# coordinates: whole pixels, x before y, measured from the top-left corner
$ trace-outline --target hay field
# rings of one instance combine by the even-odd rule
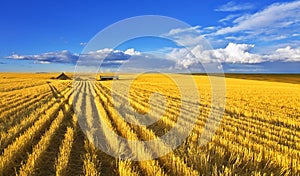
[[[111,91],[116,91],[112,86],[112,81],[77,81],[73,83],[79,88],[73,95],[72,80],[57,80],[49,78],[57,76],[57,74],[28,74],[0,73],[0,151],[0,175],[129,175],[273,175],[300,175],[300,84],[280,82],[268,81],[246,79],[226,78],[226,105],[224,115],[215,134],[209,142],[203,146],[199,146],[198,140],[201,135],[210,110],[211,100],[211,92],[210,83],[205,75],[193,75],[200,95],[199,104],[199,116],[192,131],[186,140],[170,153],[153,160],[139,161],[121,160],[108,155],[96,147],[87,139],[88,134],[92,139],[97,130],[103,130],[99,124],[99,119],[92,118],[96,112],[114,133],[128,139],[145,141],[158,138],[168,132],[177,122],[182,98],[176,86],[164,76],[156,74],[149,74],[139,77],[131,85],[129,93],[129,105],[112,102]],[[156,111],[162,111],[162,117],[154,124],[147,126],[133,125],[123,120],[122,116],[130,116],[130,114],[118,113],[114,106],[125,108],[132,106],[134,110],[142,114],[150,112],[149,98],[153,92],[160,92],[166,98],[166,108],[160,110],[160,106],[156,106]],[[75,112],[79,111],[90,118],[86,119],[86,127],[83,132]],[[113,150],[120,146],[106,138],[101,138],[97,141],[104,142]],[[126,83],[132,79],[132,75],[120,75],[120,82]],[[177,75],[183,81],[187,75]],[[185,113],[193,113],[192,110],[185,110]],[[189,119],[184,119],[185,124],[189,124]],[[120,100],[125,95],[119,93]],[[120,91],[123,87],[118,87]]]

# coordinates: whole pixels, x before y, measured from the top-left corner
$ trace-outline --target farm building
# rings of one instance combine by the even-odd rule
[[[100,76],[100,81],[109,80],[113,80],[114,79],[118,80],[119,78],[119,76],[102,76],[104,75]]]
[[[62,73],[57,77],[56,78],[56,79],[63,80],[68,80],[72,79],[65,74],[66,73]]]

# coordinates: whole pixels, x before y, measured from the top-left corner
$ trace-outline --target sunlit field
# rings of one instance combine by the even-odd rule
[[[125,175],[239,175],[300,175],[300,80],[299,76],[281,79],[280,75],[269,75],[263,80],[253,80],[251,75],[246,75],[226,78],[226,105],[224,114],[220,124],[215,134],[207,144],[200,146],[198,140],[201,135],[211,109],[211,87],[209,79],[204,75],[193,75],[200,96],[197,110],[199,114],[193,129],[186,140],[170,153],[155,159],[146,161],[139,161],[123,160],[110,156],[97,148],[87,137],[93,138],[97,130],[103,130],[99,124],[99,119],[92,118],[94,111],[98,113],[107,126],[118,135],[131,140],[147,140],[156,139],[168,132],[176,124],[180,112],[181,98],[180,92],[174,83],[164,75],[156,74],[147,74],[137,77],[130,86],[129,95],[129,104],[125,105],[112,100],[111,92],[118,90],[118,98],[125,97],[122,86],[113,89],[113,81],[126,83],[133,80],[133,75],[120,75],[120,80],[106,81],[79,81],[54,79],[60,73],[34,73],[30,74],[0,73],[0,148],[1,152],[0,161],[0,175]],[[140,114],[146,114],[151,111],[149,99],[154,92],[158,92],[165,97],[165,108],[159,105],[155,106],[155,111],[162,114],[158,121],[150,125],[134,125],[124,120],[122,116],[133,116],[125,111],[117,112],[115,105],[124,109],[131,107]],[[86,131],[82,131],[77,118],[77,111],[86,115]],[[106,138],[101,138],[99,143],[104,142],[113,150],[117,150],[118,145]],[[189,75],[177,74],[178,79],[184,80]],[[194,113],[195,109],[183,109],[184,113]],[[73,83],[80,89],[73,92]],[[185,118],[184,123],[189,124],[191,119]],[[188,84],[184,90],[189,91]]]

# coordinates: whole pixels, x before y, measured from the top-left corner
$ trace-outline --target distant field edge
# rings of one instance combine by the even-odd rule
[[[243,79],[252,80],[265,81],[278,82],[291,83],[296,84],[300,84],[300,73],[224,73],[225,78],[229,78]],[[208,75],[205,73],[190,73],[188,74],[197,75]],[[214,73],[210,73],[210,75],[214,75],[216,76],[220,75],[223,76],[223,74]],[[185,74],[184,72],[183,74]]]
[[[223,73],[209,73],[209,75],[218,76],[224,76],[227,78],[243,79],[250,80],[266,81],[287,83],[300,84],[300,73]],[[21,77],[28,78],[35,78],[42,77],[46,79],[49,78],[53,78],[57,76],[63,72],[0,72],[0,79],[5,79]],[[176,74],[191,75],[207,75],[207,73],[178,73]],[[66,72],[64,73],[72,78],[74,74],[70,72]],[[117,73],[115,74],[120,75],[132,74],[134,73]],[[97,77],[102,74],[104,73],[97,73]],[[154,74],[149,72],[148,74]],[[156,73],[158,72],[153,72]]]

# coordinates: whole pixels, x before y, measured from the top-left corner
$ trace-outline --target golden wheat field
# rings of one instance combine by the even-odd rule
[[[124,160],[113,157],[98,149],[87,137],[93,138],[94,133],[98,130],[103,130],[98,123],[99,119],[92,118],[95,112],[99,114],[106,126],[116,134],[128,139],[145,141],[158,138],[171,130],[178,120],[182,96],[173,81],[160,74],[147,74],[138,77],[131,84],[128,97],[130,104],[112,103],[111,92],[117,90],[112,88],[112,81],[78,81],[50,79],[58,75],[53,73],[30,74],[0,73],[0,147],[1,151],[0,160],[0,175],[125,175],[268,175],[300,175],[300,84],[294,83],[245,79],[226,78],[226,103],[224,115],[215,134],[209,142],[202,146],[198,144],[198,139],[201,135],[211,107],[211,89],[210,82],[205,75],[193,75],[200,96],[198,108],[199,115],[189,136],[173,151],[156,159],[141,161]],[[161,112],[161,118],[156,122],[150,125],[134,125],[124,120],[121,116],[132,116],[126,112],[117,112],[114,105],[125,109],[130,106],[142,115],[150,111],[149,98],[154,92],[158,92],[165,96],[166,108],[162,109],[159,105],[155,106],[155,111]],[[76,110],[88,117],[86,124],[88,131],[83,131],[78,122]],[[105,143],[113,150],[118,150],[118,145],[106,138],[99,138],[98,143]],[[132,79],[132,75],[120,75],[120,79],[115,81],[126,83]],[[121,86],[117,88],[120,99],[125,96]],[[178,79],[185,80],[186,76],[177,74]],[[185,113],[191,113],[196,109],[184,109]],[[190,124],[189,118],[185,118],[183,123]],[[77,86],[78,90],[73,92],[73,83]],[[185,91],[189,91],[189,85],[186,85]]]

